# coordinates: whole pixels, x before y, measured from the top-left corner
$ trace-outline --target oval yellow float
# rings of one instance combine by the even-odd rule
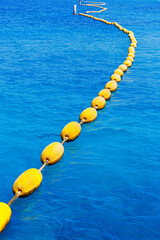
[[[131,47],[130,45],[129,50],[131,50],[135,51],[135,49],[132,45]]]
[[[137,45],[137,42],[135,38],[133,38],[132,41],[132,43],[136,43]]]
[[[130,60],[126,60],[125,59],[124,64],[128,66],[126,67],[130,67],[132,64],[132,62]]]
[[[81,127],[79,123],[74,121],[69,123],[63,128],[63,129],[61,133],[61,138],[63,139],[67,137],[67,141],[71,141],[75,139],[79,136],[81,131]]]
[[[122,77],[123,76],[123,72],[121,68],[120,70],[119,68],[115,70],[114,73],[117,74],[118,74]]]
[[[111,97],[111,93],[109,89],[102,89],[99,93],[98,95],[101,96],[106,100],[107,100]]]
[[[132,46],[135,48],[137,47],[136,43],[134,42],[132,42],[131,45]]]
[[[14,194],[19,193],[17,192],[21,191],[20,196],[20,197],[24,197],[29,195],[35,191],[38,188],[42,181],[42,176],[41,172],[37,169],[33,168],[31,168],[20,175],[16,180],[13,185],[13,190]]]
[[[132,63],[134,61],[133,57],[129,56],[126,58],[126,60],[130,60]]]
[[[91,106],[97,109],[101,109],[105,107],[106,103],[105,99],[101,96],[97,96],[99,97],[95,97],[92,101]]]
[[[84,123],[88,123],[94,121],[95,120],[97,116],[97,112],[95,108],[91,107],[90,107],[86,109],[81,113],[79,119],[80,117],[80,121],[84,121]]]
[[[6,203],[0,202],[0,233],[2,232],[10,220],[12,212],[11,209]]]
[[[123,64],[121,64],[118,68],[122,70],[124,73],[127,69],[127,65]]]
[[[132,52],[135,53],[135,51],[134,47],[129,47],[128,50],[128,52]]]
[[[130,52],[129,51],[128,56],[130,56],[134,58],[135,56],[136,55],[132,52]]]
[[[42,163],[45,163],[48,159],[48,164],[51,165],[52,165],[58,162],[62,157],[64,152],[64,148],[62,144],[58,142],[54,142],[54,143],[49,144],[43,151],[41,155],[41,159]]]
[[[121,78],[119,74],[116,73],[111,76],[111,80],[115,80],[116,82],[120,82],[121,80]],[[120,68],[119,70],[121,70]]]
[[[129,31],[129,36],[135,34],[131,31]]]
[[[111,92],[116,90],[117,89],[117,85],[116,81],[112,81],[112,80],[108,82],[105,86],[105,88],[110,90]]]
[[[135,51],[133,50],[129,50],[128,53],[132,53],[135,54]]]

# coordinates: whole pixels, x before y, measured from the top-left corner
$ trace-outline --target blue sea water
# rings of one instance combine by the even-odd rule
[[[16,200],[12,206],[12,219],[0,237],[3,240],[43,240],[47,239],[58,240],[156,240],[160,239],[160,117],[160,106],[159,94],[160,84],[160,0],[136,0],[132,1],[114,0],[106,2],[107,11],[93,15],[111,21],[116,21],[128,29],[133,31],[138,42],[135,60],[132,67],[127,70],[118,86],[117,90],[107,102],[106,107],[98,113],[96,121],[83,125],[81,135],[73,142],[65,144],[65,152],[62,160],[53,166],[47,166],[43,171],[43,182],[36,192],[26,198]],[[16,178],[27,169],[41,167],[40,156],[45,146],[54,141],[61,141],[60,134],[63,127],[70,121],[78,121],[79,115],[84,109],[90,106],[92,100],[105,85],[113,72],[126,58],[130,42],[127,36],[116,28],[88,18],[72,15],[73,5],[79,2],[74,0],[61,0],[57,1],[47,0],[1,0],[0,9],[0,144],[1,161],[0,168],[0,201],[7,203],[12,197],[12,186]],[[78,5],[78,13],[89,9]]]

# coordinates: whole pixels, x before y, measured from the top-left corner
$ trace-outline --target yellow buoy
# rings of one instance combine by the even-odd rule
[[[127,69],[127,65],[123,64],[121,64],[118,68],[122,70],[124,73]]]
[[[79,120],[85,122],[83,123],[88,123],[94,121],[95,120],[97,116],[97,112],[95,108],[91,107],[90,107],[86,109],[81,113],[79,118],[81,119]]]
[[[74,121],[73,121],[69,123],[63,128],[63,129],[61,133],[61,138],[63,139],[67,138],[67,141],[71,141],[77,138],[79,135],[81,131],[81,127],[79,123]]]
[[[115,70],[114,73],[117,74],[118,74],[122,77],[123,76],[123,72],[121,68],[120,70],[119,68]]]
[[[117,89],[117,85],[116,81],[112,81],[112,80],[108,82],[105,86],[105,88],[110,90],[111,92],[116,90]]]
[[[119,25],[116,21],[114,25],[118,28],[121,26]]]
[[[131,46],[127,49],[135,51],[135,48],[132,46]]]
[[[134,42],[132,42],[131,45],[132,47],[136,48],[137,46],[138,45]]]
[[[132,46],[131,46],[127,49],[130,51],[134,51],[135,53],[135,48]]]
[[[128,53],[129,52],[131,52],[135,54],[135,49],[133,50],[134,49],[129,49]]]
[[[132,43],[136,43],[137,45],[137,42],[135,38],[133,38],[132,41]]]
[[[134,37],[130,37],[130,38],[131,43],[134,39]]]
[[[106,100],[107,100],[111,97],[111,93],[109,89],[102,89],[99,93],[98,95],[101,96]]]
[[[42,163],[45,163],[48,159],[48,164],[51,165],[52,165],[59,161],[62,157],[64,152],[64,148],[62,144],[58,142],[54,142],[54,143],[49,144],[43,151],[41,155],[41,159]]]
[[[126,60],[130,60],[132,63],[134,61],[133,57],[129,56],[126,58]]]
[[[124,64],[128,66],[126,67],[130,67],[132,64],[132,62],[130,60],[126,60],[125,59]]]
[[[101,109],[105,107],[106,103],[105,99],[101,96],[97,96],[99,97],[95,97],[92,101],[91,106],[97,109]]]
[[[115,80],[116,82],[120,82],[121,80],[121,79],[120,75],[115,73],[115,75],[114,73],[111,77],[111,80]],[[119,70],[121,70],[120,68]]]
[[[29,195],[35,191],[38,188],[42,181],[42,176],[41,172],[37,169],[33,168],[31,168],[20,175],[16,180],[13,185],[13,190],[14,194],[18,193],[20,190],[20,197],[24,197]]]
[[[2,232],[10,220],[12,212],[11,209],[6,203],[0,202],[0,233]]]
[[[129,31],[129,36],[133,35],[135,34],[131,31]]]
[[[130,52],[129,51],[128,56],[130,56],[134,58],[135,56],[136,55],[132,52]]]

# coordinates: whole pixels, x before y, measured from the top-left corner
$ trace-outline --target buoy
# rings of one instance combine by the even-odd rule
[[[121,78],[119,74],[116,73],[111,76],[111,80],[115,80],[116,82],[120,82],[121,80]],[[119,70],[121,70],[120,68]]]
[[[135,50],[131,49],[128,49],[128,52],[131,52],[135,54]]]
[[[132,35],[134,36],[134,33],[131,31],[129,31],[129,36],[133,36]]]
[[[131,43],[134,39],[134,37],[130,37],[130,38]]]
[[[91,106],[97,109],[97,110],[100,109],[104,108],[106,104],[106,103],[105,99],[101,96],[97,96],[99,97],[95,97],[92,101]]]
[[[135,54],[133,52],[129,52],[128,55],[128,56],[132,56],[131,57],[135,58]]]
[[[117,74],[118,74],[122,77],[123,76],[123,72],[121,68],[120,70],[119,68],[115,70],[114,73]]]
[[[116,81],[112,81],[112,80],[108,82],[105,86],[105,88],[110,90],[111,92],[116,90],[117,89],[117,85]]]
[[[77,5],[73,5],[73,14],[76,15],[77,11]]]
[[[132,46],[135,48],[137,47],[137,44],[134,42],[132,42],[131,45]]]
[[[134,61],[133,57],[129,56],[126,58],[126,60],[130,60],[132,63]]]
[[[48,161],[48,165],[52,165],[58,162],[62,157],[64,152],[64,148],[62,144],[58,142],[54,142],[54,143],[49,144],[43,151],[41,155],[41,159],[42,163],[46,163],[44,162]]]
[[[124,64],[128,66],[126,67],[130,67],[132,64],[132,62],[130,60],[126,60],[125,59]]]
[[[79,123],[74,121],[73,121],[69,123],[68,123],[63,129],[61,133],[61,138],[63,139],[67,138],[67,141],[72,141],[78,137],[81,131],[81,127]]]
[[[98,96],[102,96],[105,100],[107,100],[111,97],[111,93],[109,89],[103,89],[99,92]]]
[[[0,202],[0,233],[2,232],[10,220],[12,212],[11,209],[6,203]]]
[[[32,168],[30,169],[29,169],[20,175],[16,180],[13,185],[13,190],[14,194],[18,193],[20,190],[20,197],[24,197],[29,195],[35,191],[38,188],[42,181],[42,176],[41,172],[38,169]]]
[[[120,26],[116,21],[114,24],[118,29]]]
[[[134,47],[129,47],[128,50],[128,52],[132,52],[135,53],[135,51]]]
[[[129,35],[130,41],[132,41],[136,38],[132,35],[130,37]]]
[[[118,68],[122,70],[124,73],[127,69],[127,65],[123,64],[121,64]]]
[[[132,43],[136,43],[137,45],[137,42],[135,38],[133,38],[132,41]]]
[[[86,109],[80,114],[80,115],[79,119],[85,123],[87,123],[91,122],[95,120],[97,116],[97,112],[95,108],[91,107],[90,107]]]

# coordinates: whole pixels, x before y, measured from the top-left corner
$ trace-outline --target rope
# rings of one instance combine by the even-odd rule
[[[67,141],[68,137],[65,137],[62,142],[61,144],[63,145],[63,144]]]
[[[80,121],[80,125],[84,125],[83,124],[85,121],[85,119],[84,119]]]
[[[8,202],[8,206],[9,206],[20,196],[21,192],[20,190],[19,192],[15,194],[15,196]]]
[[[40,172],[44,169],[47,164],[48,166],[48,160],[46,160],[44,164],[43,164],[39,170]]]

